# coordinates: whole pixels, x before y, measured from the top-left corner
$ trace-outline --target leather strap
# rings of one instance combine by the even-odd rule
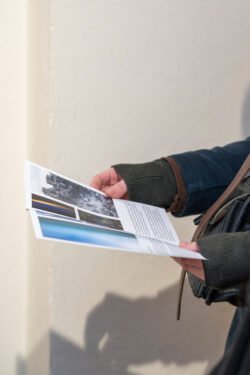
[[[209,209],[203,217],[196,229],[191,242],[195,241],[200,237],[209,221],[214,215],[217,211],[226,201],[237,187],[245,176],[250,170],[250,153],[242,165],[235,177],[227,188],[222,194]],[[179,283],[179,287],[177,307],[177,312],[176,317],[178,321],[180,319],[181,309],[181,304],[186,273],[186,272],[183,268],[182,270]]]

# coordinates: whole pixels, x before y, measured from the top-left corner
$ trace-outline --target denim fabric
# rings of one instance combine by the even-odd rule
[[[207,210],[223,192],[235,176],[237,172],[250,152],[250,137],[244,139],[246,140],[229,144],[223,147],[216,147],[210,150],[203,149],[196,151],[187,152],[170,156],[175,159],[181,170],[188,194],[188,198],[184,209],[179,213],[174,215],[180,217],[193,214],[198,214]]]

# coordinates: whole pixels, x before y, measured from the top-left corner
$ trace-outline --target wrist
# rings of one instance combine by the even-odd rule
[[[173,171],[166,159],[158,159],[149,163],[135,164],[122,164],[114,165],[113,167],[118,175],[124,180],[127,186],[128,190],[129,199],[135,201],[169,209],[174,200],[174,198],[178,192],[176,180]]]

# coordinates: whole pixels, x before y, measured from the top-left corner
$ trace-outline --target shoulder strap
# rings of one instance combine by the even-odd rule
[[[250,170],[250,153],[242,165],[235,177],[227,188],[211,207],[209,209],[203,217],[196,229],[192,239],[192,242],[197,240],[199,238],[206,226],[209,221],[217,211],[225,202],[233,192],[238,186],[242,180]],[[181,303],[184,285],[186,272],[183,268],[182,270],[179,283],[179,287],[176,318],[179,320],[181,311]]]

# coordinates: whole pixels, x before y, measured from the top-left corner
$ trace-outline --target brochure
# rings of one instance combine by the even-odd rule
[[[25,162],[26,207],[30,212],[36,238],[67,242],[71,242],[84,245],[102,247],[112,249],[169,256],[204,259],[201,254],[178,247],[179,240],[175,230],[165,210],[157,207],[125,200],[107,198],[104,193],[54,172],[29,161]]]

